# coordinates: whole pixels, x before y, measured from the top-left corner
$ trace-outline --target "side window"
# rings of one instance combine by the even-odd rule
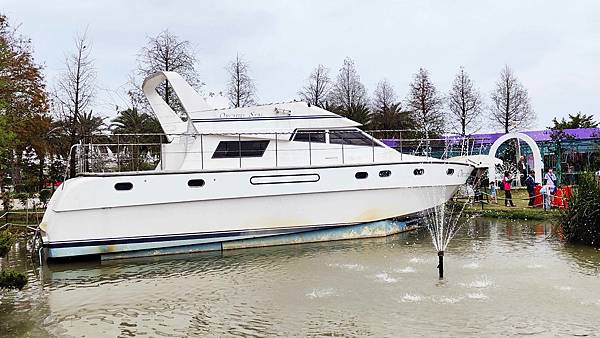
[[[383,177],[382,178],[391,176],[391,171],[389,170],[383,170],[379,172],[379,177]]]
[[[115,190],[121,191],[125,191],[130,190],[133,188],[133,184],[129,182],[119,182],[114,185]]]
[[[366,172],[358,172],[355,174],[355,178],[358,179],[366,179],[368,177],[368,173]]]
[[[212,157],[213,158],[228,158],[249,157],[262,157],[270,141],[268,140],[262,140],[258,141],[221,141],[218,145]]]
[[[421,168],[419,169],[414,169],[413,174],[416,175],[423,175],[425,171],[423,171],[425,170]]]
[[[330,130],[330,143],[335,144],[357,145],[362,146],[375,146],[379,147],[380,145],[363,133],[358,130]]]
[[[293,141],[301,142],[324,143],[325,143],[325,131],[323,130],[304,130],[300,131],[300,130],[296,132],[294,136]]]

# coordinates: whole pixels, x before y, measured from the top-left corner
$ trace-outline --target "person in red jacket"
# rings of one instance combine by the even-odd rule
[[[512,200],[511,187],[511,183],[512,179],[508,171],[505,171],[503,181],[502,181],[504,189],[505,195],[505,206],[509,206],[509,202],[511,207],[515,207],[515,206]]]

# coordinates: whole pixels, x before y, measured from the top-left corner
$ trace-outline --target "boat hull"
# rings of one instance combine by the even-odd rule
[[[160,249],[214,244],[214,248],[225,249],[221,243],[286,235],[300,238],[289,242],[315,241],[300,234],[350,226],[415,214],[445,202],[452,197],[471,171],[471,167],[453,163],[403,163],[333,168],[310,168],[283,170],[251,170],[185,173],[174,173],[169,175],[147,174],[79,177],[69,181],[52,197],[42,223],[44,245],[49,258],[88,255],[105,255],[126,252],[143,252],[147,254],[158,254]],[[132,182],[133,188],[129,191],[114,191],[114,185],[123,182]],[[192,179],[202,179],[205,183],[202,187],[190,188],[186,183]],[[413,175],[414,169],[425,169],[425,175]],[[381,177],[380,171],[391,171],[391,176]],[[356,178],[359,172],[367,172],[367,178]],[[454,169],[453,178],[446,174],[449,168]],[[87,191],[88,196],[85,200],[80,197]],[[354,238],[362,238],[357,231]]]

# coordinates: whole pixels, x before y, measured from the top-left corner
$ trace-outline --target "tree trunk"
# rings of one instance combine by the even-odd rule
[[[4,187],[5,175],[3,171],[0,171],[0,197],[2,200],[3,211],[5,212],[9,211],[10,207],[9,197],[4,195],[8,192],[6,192]],[[9,221],[5,222],[8,223],[8,222]]]
[[[14,151],[14,156],[12,156],[11,166],[11,170],[13,186],[16,192],[21,187],[22,181],[21,169],[22,169],[21,163],[22,159],[22,151],[21,153],[18,149]]]
[[[45,160],[45,156],[46,155],[42,154],[40,155],[39,156],[40,166],[38,174],[38,191],[42,190],[44,187],[44,172]]]

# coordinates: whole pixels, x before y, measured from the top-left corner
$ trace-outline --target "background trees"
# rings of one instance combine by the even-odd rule
[[[235,59],[229,63],[226,69],[229,75],[229,82],[228,80],[226,95],[232,107],[243,107],[255,104],[256,102],[256,91],[254,81],[249,74],[249,63],[237,54]]]
[[[179,73],[192,87],[198,90],[205,84],[201,82],[197,69],[197,60],[191,44],[188,40],[182,40],[167,29],[162,31],[156,37],[148,37],[146,44],[140,51],[138,58],[138,63],[136,74],[142,79],[158,71],[171,71]],[[179,113],[183,111],[181,104],[167,81],[156,89],[168,105]],[[139,106],[145,110],[150,110],[141,90],[141,80],[134,78],[132,80],[133,87],[128,93],[132,99],[134,106]]]
[[[110,126],[112,132],[116,134],[132,134],[155,133],[161,133],[162,131],[159,121],[156,117],[147,113],[140,112],[135,108],[132,108],[119,112],[117,117],[112,120]]]
[[[506,65],[501,72],[495,88],[491,95],[492,102],[491,111],[491,116],[493,121],[497,126],[502,128],[506,133],[519,129],[523,129],[532,125],[535,120],[535,114],[531,107],[527,91],[514,74],[510,67]]]
[[[369,123],[369,116],[368,99],[365,87],[362,83],[356,69],[352,59],[346,58],[341,69],[340,69],[332,88],[329,97],[333,109],[342,115],[365,125]]]
[[[407,107],[410,111],[418,129],[427,139],[433,137],[441,135],[444,130],[443,100],[439,95],[434,85],[430,80],[427,70],[420,68],[418,73],[414,74],[414,79],[410,86],[410,91],[407,100]]]
[[[65,70],[61,73],[56,85],[54,97],[54,107],[59,123],[57,130],[66,138],[67,142],[61,142],[59,152],[64,158],[68,158],[70,146],[79,142],[86,133],[91,133],[100,127],[102,123],[98,124],[100,118],[94,118],[91,108],[96,91],[96,71],[93,64],[90,42],[87,38],[86,32],[75,37],[75,49],[65,59]],[[75,157],[71,157],[69,168],[71,178],[75,174]]]
[[[464,136],[468,133],[473,133],[479,128],[482,109],[482,102],[480,94],[478,90],[474,88],[473,84],[468,74],[461,67],[454,80],[447,99],[449,111],[448,125],[453,129],[451,130]]]
[[[312,105],[323,108],[325,106],[327,98],[331,89],[331,82],[328,68],[322,65],[318,65],[311,73],[304,87],[299,92],[301,99]]]
[[[568,114],[570,120],[565,120],[565,118],[559,120],[555,117],[552,121],[554,125],[548,128],[550,129],[557,130],[569,129],[582,128],[595,128],[599,126],[598,122],[594,121],[594,115],[588,115],[578,112],[576,115]]]
[[[0,116],[4,121],[6,128],[4,133],[11,135],[11,141],[4,150],[5,172],[10,172],[13,185],[18,189],[23,189],[22,170],[24,166],[24,153],[33,151],[31,144],[41,133],[46,133],[48,129],[32,127],[37,120],[44,120],[48,110],[48,100],[41,66],[34,61],[31,42],[28,38],[18,34],[9,24],[6,16],[0,14],[0,101],[2,106],[0,110]]]
[[[378,83],[373,94],[372,105],[372,111],[370,121],[370,128],[381,130],[405,130],[414,129],[415,125],[409,113],[401,111],[401,104],[392,85],[385,79]],[[399,137],[398,133],[388,132],[380,132],[375,136],[380,137]]]

